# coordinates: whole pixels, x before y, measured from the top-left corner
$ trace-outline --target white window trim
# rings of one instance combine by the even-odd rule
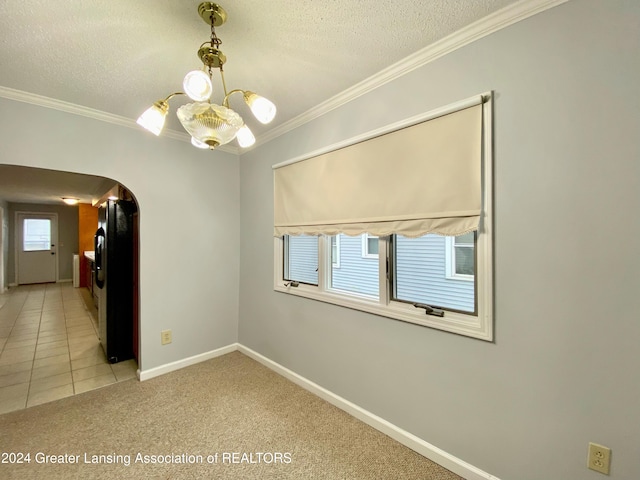
[[[334,264],[333,259],[333,255],[331,251],[330,253],[330,257],[332,260],[332,268],[340,268],[341,247],[340,246],[340,235],[335,235],[334,238],[335,238],[336,246],[336,261]]]
[[[303,284],[295,286],[283,280],[283,238],[274,236],[274,290],[280,292],[325,302],[415,324],[493,342],[493,240],[492,202],[493,198],[492,103],[492,93],[483,94],[486,100],[483,110],[483,171],[482,210],[476,244],[476,293],[477,311],[475,315],[460,312],[446,311],[444,317],[431,316],[409,303],[391,301],[389,275],[379,274],[379,298],[375,299],[328,289],[330,269],[325,267],[330,264],[331,246],[328,237],[319,236],[318,267],[318,286]],[[389,254],[389,243],[387,237],[379,237],[379,272],[386,272]],[[400,128],[397,123],[389,127],[389,131]],[[432,111],[423,116],[428,118]],[[415,117],[410,120],[415,124]]]
[[[449,279],[467,281],[474,282],[474,275],[462,274],[457,273],[455,268],[456,264],[455,251],[455,237],[446,237],[445,242],[446,242],[445,253],[446,278]]]
[[[362,246],[362,252],[361,254],[362,258],[368,258],[375,259],[379,258],[379,254],[371,253],[369,252],[369,248],[368,239],[371,238],[380,238],[367,234],[369,233],[366,233],[361,236]]]

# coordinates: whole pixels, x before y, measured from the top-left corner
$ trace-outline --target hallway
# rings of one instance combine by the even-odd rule
[[[137,363],[133,360],[112,364],[108,363],[98,339],[96,319],[83,300],[84,289],[73,287],[71,283],[58,283],[21,286],[12,288],[0,296],[0,414],[29,407],[91,390],[120,381],[136,377]]]

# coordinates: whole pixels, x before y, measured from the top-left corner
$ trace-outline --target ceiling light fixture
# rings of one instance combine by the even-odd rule
[[[62,199],[64,203],[65,203],[68,205],[75,205],[79,203],[79,200],[76,198],[67,197],[63,197]]]
[[[182,125],[191,136],[191,143],[198,148],[213,149],[218,146],[226,144],[237,138],[239,146],[246,149],[255,143],[255,137],[238,113],[229,108],[229,98],[236,93],[242,93],[244,100],[258,121],[264,124],[271,122],[276,115],[276,106],[270,101],[253,92],[238,89],[227,91],[224,77],[223,66],[227,58],[218,48],[222,43],[215,33],[215,27],[224,24],[227,18],[227,13],[220,5],[210,2],[202,2],[197,9],[200,16],[211,28],[210,41],[204,42],[198,50],[198,56],[203,64],[203,69],[191,71],[184,76],[183,86],[184,92],[172,93],[162,100],[158,100],[138,118],[137,123],[157,136],[162,131],[169,108],[168,100],[177,95],[186,95],[194,101],[178,108],[177,115]],[[211,102],[213,69],[219,70],[224,93],[222,106]]]

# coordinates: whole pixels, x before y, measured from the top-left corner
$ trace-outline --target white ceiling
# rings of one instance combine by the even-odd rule
[[[220,1],[229,19],[215,31],[223,43],[220,48],[226,56],[225,77],[228,89],[240,88],[255,91],[273,101],[279,110],[274,122],[266,127],[254,122],[239,98],[232,98],[231,106],[244,116],[259,140],[272,129],[301,116],[320,104],[410,55],[516,1],[512,0],[397,0],[387,3],[370,0],[242,0]],[[197,14],[198,0],[68,0],[57,2],[38,0],[2,0],[0,6],[0,86],[67,102],[133,120],[153,102],[181,89],[182,78],[187,71],[202,67],[196,52],[202,43],[209,40],[210,28]],[[178,97],[170,102],[171,108],[167,129],[183,132],[174,114],[176,108],[185,101]],[[214,78],[214,101],[220,102],[221,85]],[[0,184],[0,199],[5,197]]]
[[[116,185],[114,181],[103,177],[35,168],[6,165],[0,165],[0,198],[12,202],[62,204],[62,197],[76,198],[81,203],[91,204],[101,198]]]

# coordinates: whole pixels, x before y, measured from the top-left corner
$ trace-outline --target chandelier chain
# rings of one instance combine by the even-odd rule
[[[213,12],[210,17],[211,25],[211,45],[212,47],[217,49],[222,43],[222,42],[217,36],[215,32],[215,18],[213,14]]]
[[[221,39],[218,38],[215,29],[215,17],[213,13],[210,15],[211,33],[211,47],[218,50],[222,43]],[[224,77],[222,61],[218,67],[220,72],[224,91],[225,95],[227,94],[227,90],[226,83]],[[212,67],[213,66],[209,65],[209,76],[212,77]]]

